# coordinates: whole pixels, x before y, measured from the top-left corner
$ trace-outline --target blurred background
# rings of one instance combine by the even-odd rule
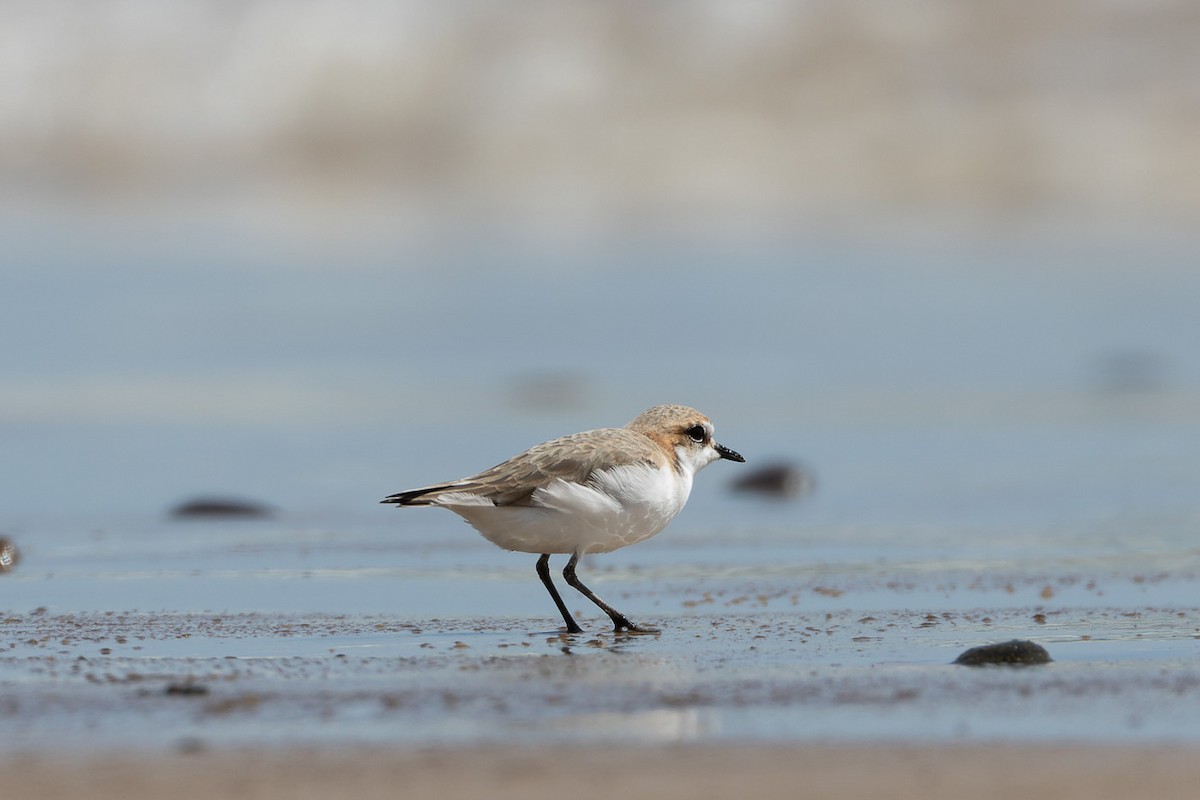
[[[762,510],[772,524],[858,530],[876,524],[938,527],[943,533],[1111,529],[1121,536],[1188,536],[1200,519],[1200,268],[1200,6],[1187,0],[1022,0],[999,4],[936,0],[646,3],[297,1],[0,0],[0,464],[0,506],[10,521],[56,514],[159,514],[181,499],[206,492],[247,497],[284,509],[337,515],[398,513],[373,505],[389,492],[476,471],[546,437],[624,422],[656,402],[693,404],[714,418],[721,440],[758,463],[781,459],[814,473],[816,491],[806,503]],[[700,478],[692,525],[720,524],[761,512],[719,496],[733,469]]]

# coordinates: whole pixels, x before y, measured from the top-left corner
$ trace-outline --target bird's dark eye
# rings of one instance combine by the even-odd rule
[[[700,425],[694,425],[685,431],[686,435],[693,441],[697,443],[701,443],[705,441],[706,435],[706,431],[704,427]]]

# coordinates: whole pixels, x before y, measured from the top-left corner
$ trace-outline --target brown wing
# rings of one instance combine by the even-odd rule
[[[662,450],[643,434],[621,428],[606,428],[566,436],[537,445],[498,465],[473,476],[454,481],[393,494],[381,502],[402,505],[429,505],[440,496],[453,493],[467,493],[488,499],[496,505],[527,504],[533,491],[557,479],[582,483],[599,467],[644,463],[657,466],[665,461]]]

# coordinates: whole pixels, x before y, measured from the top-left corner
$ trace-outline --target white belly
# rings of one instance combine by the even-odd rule
[[[639,542],[661,531],[683,507],[689,495],[692,482],[690,473],[680,474],[669,468],[662,469],[636,465],[619,467],[595,473],[586,484],[555,481],[536,491],[529,506],[496,506],[465,495],[446,495],[438,502],[463,517],[488,540],[505,549],[532,553],[571,554],[604,553]]]

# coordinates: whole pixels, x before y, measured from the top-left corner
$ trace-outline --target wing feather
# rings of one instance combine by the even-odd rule
[[[381,502],[401,505],[459,505],[470,496],[475,499],[468,504],[487,502],[496,505],[529,505],[533,492],[556,480],[581,484],[587,482],[594,471],[601,468],[634,464],[645,464],[658,467],[667,461],[660,447],[643,434],[623,428],[604,428],[566,436],[537,445],[496,466],[470,477],[393,494]]]

